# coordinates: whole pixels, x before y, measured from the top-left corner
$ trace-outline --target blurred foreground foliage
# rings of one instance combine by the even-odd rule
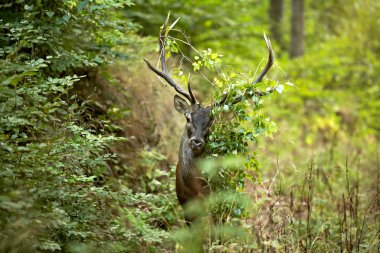
[[[137,149],[132,143],[141,136],[126,136],[124,130],[128,128],[120,119],[129,116],[128,111],[142,108],[127,108],[117,99],[111,101],[91,100],[94,89],[103,85],[102,93],[124,93],[106,67],[117,58],[139,66],[140,56],[156,44],[158,31],[169,9],[175,18],[182,17],[176,26],[185,33],[172,34],[177,38],[189,39],[192,45],[201,50],[201,56],[179,42],[171,44],[171,51],[182,53],[192,59],[193,64],[184,63],[173,73],[185,83],[187,76],[182,73],[192,69],[196,74],[192,78],[198,92],[203,92],[205,100],[220,99],[229,85],[233,85],[233,92],[239,93],[263,66],[257,64],[268,57],[261,33],[268,28],[268,1],[190,1],[68,0],[16,0],[0,5],[0,235],[0,252],[199,252],[203,246],[210,252],[373,252],[379,249],[380,205],[380,178],[378,157],[380,97],[380,59],[379,25],[380,3],[374,0],[306,1],[305,56],[290,60],[285,51],[280,51],[276,41],[272,41],[278,60],[268,77],[279,81],[281,96],[255,97],[234,107],[224,107],[215,112],[220,120],[210,138],[210,157],[229,155],[224,159],[203,161],[206,172],[218,177],[219,187],[224,190],[203,203],[193,203],[195,213],[215,208],[224,222],[213,224],[206,219],[188,229],[180,222],[182,215],[175,198],[173,177],[174,169],[163,155],[156,151],[156,141],[149,140]],[[124,75],[141,75],[140,84],[148,71],[144,68],[127,67]],[[290,23],[287,18],[282,27],[285,43],[289,41]],[[263,90],[277,83],[266,80],[256,88]],[[99,75],[110,81],[99,84],[95,76]],[[151,118],[144,118],[153,134]],[[269,136],[266,141],[259,139],[260,134]],[[127,91],[132,84],[125,81]]]

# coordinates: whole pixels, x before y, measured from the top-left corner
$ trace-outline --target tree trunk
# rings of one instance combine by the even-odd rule
[[[272,39],[274,41],[279,45],[281,49],[282,49],[286,48],[284,46],[282,34],[282,25],[284,9],[284,0],[270,0],[269,13],[270,36]]]
[[[304,51],[304,40],[303,36],[304,28],[304,0],[292,0],[292,6],[291,27],[291,37],[290,50],[289,52],[290,58],[294,58],[303,55]]]

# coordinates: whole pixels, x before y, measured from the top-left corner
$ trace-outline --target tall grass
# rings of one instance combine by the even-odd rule
[[[348,156],[344,162],[336,164],[336,169],[340,170],[338,177],[333,177],[325,171],[312,159],[301,173],[303,180],[297,181],[293,175],[293,184],[284,184],[280,170],[269,180],[249,186],[249,192],[237,194],[227,194],[216,196],[211,196],[207,203],[218,203],[234,201],[243,205],[247,213],[239,218],[230,211],[222,214],[225,218],[223,223],[212,223],[212,221],[203,219],[192,227],[174,231],[174,238],[177,242],[177,251],[182,252],[202,252],[201,247],[202,245],[204,252],[378,252],[380,246],[379,235],[379,171],[375,178],[361,177],[359,167],[355,172]],[[208,209],[198,203],[193,203],[197,210],[203,212]],[[376,188],[372,189],[372,184],[376,184]]]

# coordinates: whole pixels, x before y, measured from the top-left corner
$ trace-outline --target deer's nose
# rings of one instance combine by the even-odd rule
[[[195,148],[199,149],[200,148],[204,145],[204,141],[200,139],[191,139],[190,142],[191,140],[191,145]]]

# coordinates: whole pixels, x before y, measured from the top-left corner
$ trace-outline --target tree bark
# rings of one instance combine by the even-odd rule
[[[292,0],[292,6],[291,27],[291,37],[290,50],[289,52],[290,58],[294,58],[303,55],[304,51],[304,33],[304,0]]]
[[[270,0],[269,13],[270,37],[279,45],[281,49],[282,49],[286,48],[284,46],[282,32],[282,25],[284,9],[284,0]]]

